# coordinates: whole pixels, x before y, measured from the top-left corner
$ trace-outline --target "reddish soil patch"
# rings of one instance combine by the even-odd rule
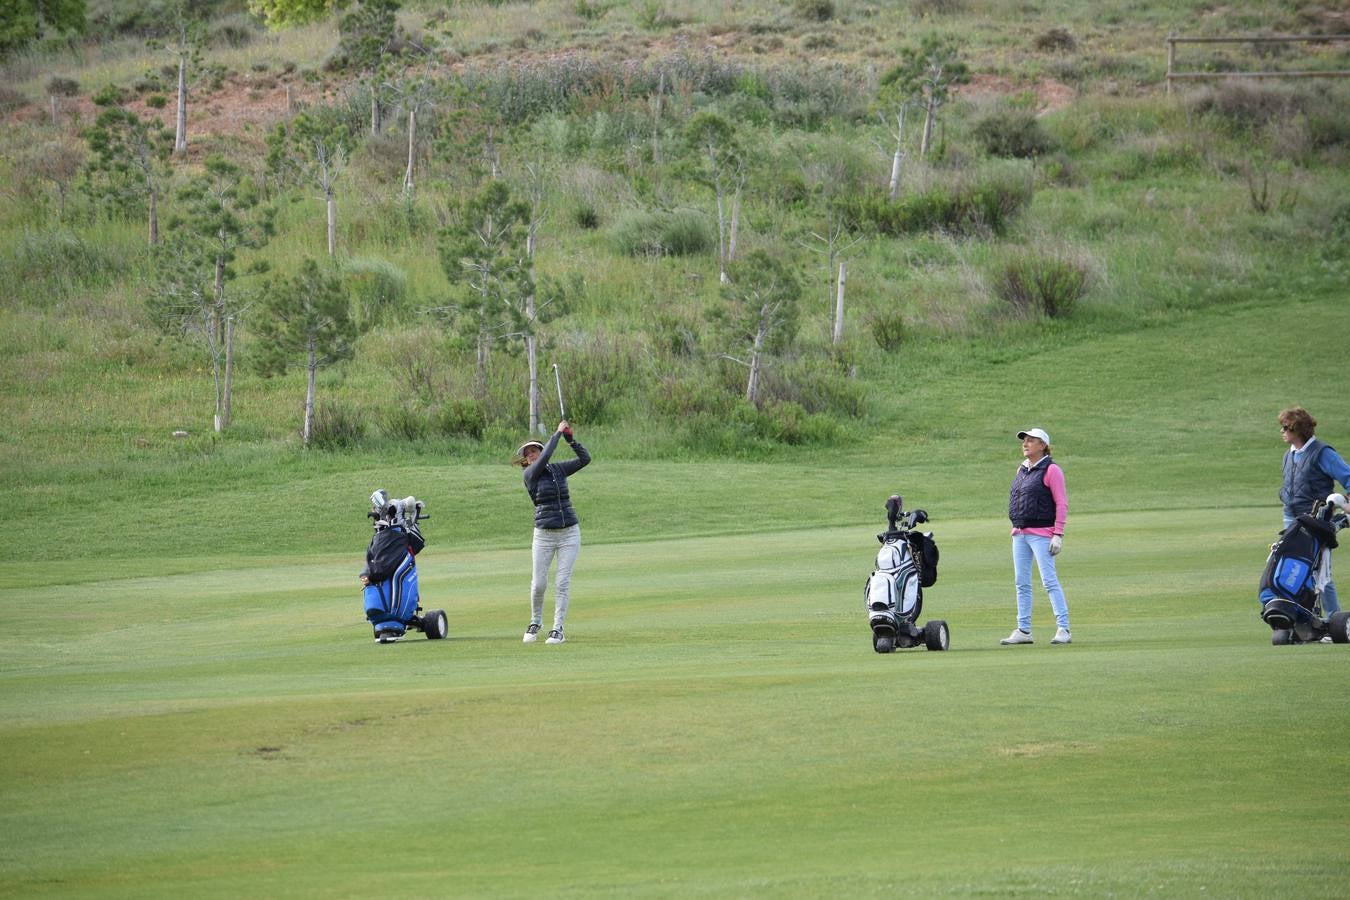
[[[1031,90],[1037,98],[1037,114],[1041,115],[1061,109],[1071,104],[1077,95],[1074,89],[1063,83],[1053,79],[1041,79],[1033,85],[1020,84],[1005,76],[987,75],[972,75],[970,82],[957,88],[957,94],[972,96],[1013,96]]]

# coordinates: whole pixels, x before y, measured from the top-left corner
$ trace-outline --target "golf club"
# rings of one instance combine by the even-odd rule
[[[552,367],[555,377],[555,383],[557,391],[560,415],[560,419],[566,419],[563,397],[558,364],[554,363]]]

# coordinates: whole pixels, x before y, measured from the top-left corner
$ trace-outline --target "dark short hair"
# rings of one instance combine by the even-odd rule
[[[1300,439],[1305,441],[1314,435],[1317,422],[1307,410],[1300,406],[1296,406],[1281,411],[1277,417],[1279,424],[1297,435]]]

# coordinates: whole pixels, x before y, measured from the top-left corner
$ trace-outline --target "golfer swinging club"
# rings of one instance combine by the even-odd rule
[[[533,569],[531,589],[531,619],[523,637],[523,643],[535,643],[542,623],[543,601],[549,569],[556,555],[558,561],[554,593],[554,621],[546,640],[547,645],[565,642],[564,627],[568,609],[571,572],[580,548],[581,538],[578,518],[570,501],[568,478],[590,463],[591,455],[576,439],[568,422],[564,417],[545,445],[531,439],[520,446],[513,461],[524,468],[523,479],[525,487],[535,505],[533,543]],[[560,438],[566,439],[576,458],[558,463],[549,462]],[[559,380],[559,396],[561,409],[561,388]]]

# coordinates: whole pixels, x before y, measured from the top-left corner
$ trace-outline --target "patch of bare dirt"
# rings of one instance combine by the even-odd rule
[[[972,76],[968,83],[957,88],[957,94],[967,96],[1015,96],[1031,90],[1037,98],[1037,115],[1043,115],[1069,106],[1077,96],[1077,92],[1070,86],[1051,78],[1040,79],[1032,85],[1021,84],[1006,76],[977,74]]]

